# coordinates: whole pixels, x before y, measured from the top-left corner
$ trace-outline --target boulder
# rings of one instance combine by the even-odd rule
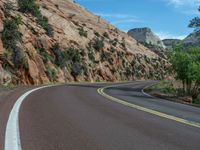
[[[2,65],[0,63],[0,85],[6,85],[10,83],[11,81],[11,76],[7,71],[3,69]]]

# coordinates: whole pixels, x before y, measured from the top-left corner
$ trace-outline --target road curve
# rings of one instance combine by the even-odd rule
[[[108,85],[106,84],[72,84],[46,88],[36,91],[29,95],[22,103],[19,114],[19,129],[21,145],[22,150],[135,150],[197,150],[200,146],[200,128],[198,128],[184,124],[148,113],[119,104],[109,100],[101,95],[98,94],[97,89]],[[144,87],[153,83],[150,81],[136,81],[128,84],[111,87],[105,90],[106,93],[112,96],[137,105],[188,120],[194,122],[200,123],[200,109],[186,105],[174,103],[160,99],[151,98],[143,94],[141,91]]]

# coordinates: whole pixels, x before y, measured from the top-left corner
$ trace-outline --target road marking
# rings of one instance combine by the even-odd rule
[[[28,96],[32,93],[41,89],[48,88],[46,87],[51,87],[60,85],[62,84],[58,84],[56,85],[49,85],[37,88],[34,89],[27,92],[20,97],[18,98],[13,107],[9,115],[9,117],[7,123],[6,129],[5,138],[4,150],[22,150],[20,137],[19,124],[19,113],[20,107],[23,102],[27,96]],[[86,82],[82,83],[72,82],[73,83],[69,83],[69,85],[72,84],[78,85],[93,84],[103,84],[108,82],[104,82],[92,83]],[[121,83],[123,82],[118,82]]]
[[[115,102],[123,105],[129,107],[142,111],[148,113],[164,118],[178,122],[184,124],[194,127],[200,128],[200,123],[195,122],[183,119],[184,118],[181,118],[170,115],[157,111],[147,108],[127,102],[121,99],[116,98],[105,93],[105,89],[112,87],[116,87],[117,85],[115,86],[108,86],[103,88],[99,88],[97,91],[99,94],[108,99]],[[129,85],[127,84],[122,84],[125,85]],[[123,85],[119,85],[117,86],[121,86]]]
[[[26,97],[32,93],[41,89],[49,87],[54,87],[51,85],[49,86],[45,86],[37,88],[34,89],[27,92],[20,97],[18,99],[14,105],[9,115],[9,118],[7,123],[5,137],[5,141],[4,150],[22,150],[20,138],[19,125],[19,113],[20,107],[22,103],[25,99]]]

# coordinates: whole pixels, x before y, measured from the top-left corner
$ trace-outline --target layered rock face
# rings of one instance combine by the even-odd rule
[[[134,28],[136,29],[132,29],[128,31],[128,35],[132,37],[138,41],[144,43],[156,46],[163,48],[165,48],[165,47],[161,39],[156,35],[152,32],[150,28]]]
[[[132,37],[137,40],[137,41],[145,46],[155,53],[161,57],[166,59],[166,57],[164,53],[165,51],[165,46],[160,38],[152,32],[150,28],[134,28],[136,29],[132,29],[128,31],[128,35]]]
[[[164,79],[167,75],[166,71],[169,65],[167,61],[136,41],[125,33],[119,30],[104,20],[86,10],[80,6],[70,1],[62,0],[37,0],[36,3],[39,7],[42,15],[46,17],[51,28],[43,22],[39,22],[37,18],[30,13],[25,13],[20,10],[16,2],[11,5],[7,0],[0,0],[0,36],[7,34],[4,29],[9,27],[9,20],[14,21],[18,24],[18,27],[16,33],[20,32],[20,37],[15,44],[15,48],[5,45],[6,41],[5,40],[0,40],[0,77],[4,80],[0,80],[0,84],[8,83],[9,82],[15,84],[31,84],[36,85],[54,82],[85,81],[89,81],[93,82],[98,81],[115,81],[141,79]],[[52,29],[54,33],[51,35],[46,32]],[[9,17],[4,17],[7,13],[9,8]],[[158,44],[162,47],[162,42]],[[10,5],[8,8],[4,6]]]

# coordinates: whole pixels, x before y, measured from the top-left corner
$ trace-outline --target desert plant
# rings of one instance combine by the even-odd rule
[[[106,31],[105,33],[104,31],[103,36],[109,39],[109,35]]]
[[[99,51],[103,49],[104,48],[104,44],[103,40],[102,40],[98,38],[97,38],[94,40],[93,47],[96,51]]]
[[[19,22],[20,24],[18,17],[13,18],[15,19],[6,19],[4,22],[4,29],[2,33],[2,41],[4,45],[5,48],[9,50],[11,50],[15,48],[17,44],[17,42],[21,40],[21,34],[18,30],[19,26]]]
[[[100,37],[100,34],[96,31],[94,31],[94,34],[98,37]]]
[[[79,33],[79,35],[87,38],[87,31],[85,31],[83,27],[79,28],[78,27]]]
[[[52,48],[52,50],[54,54],[56,59],[55,60],[56,65],[62,68],[62,66],[63,68],[65,64],[65,60],[64,60],[62,51],[61,51],[59,43],[55,43]]]
[[[47,75],[50,81],[52,82],[56,80],[56,70],[51,68],[48,64],[46,67],[46,71],[45,72]]]
[[[19,10],[20,11],[24,13],[29,13],[36,17],[37,19],[37,23],[43,27],[43,28],[49,36],[53,36],[53,28],[52,28],[50,24],[49,26],[48,19],[46,17],[42,16],[41,12],[40,11],[38,6],[36,5],[35,0],[18,0]]]

